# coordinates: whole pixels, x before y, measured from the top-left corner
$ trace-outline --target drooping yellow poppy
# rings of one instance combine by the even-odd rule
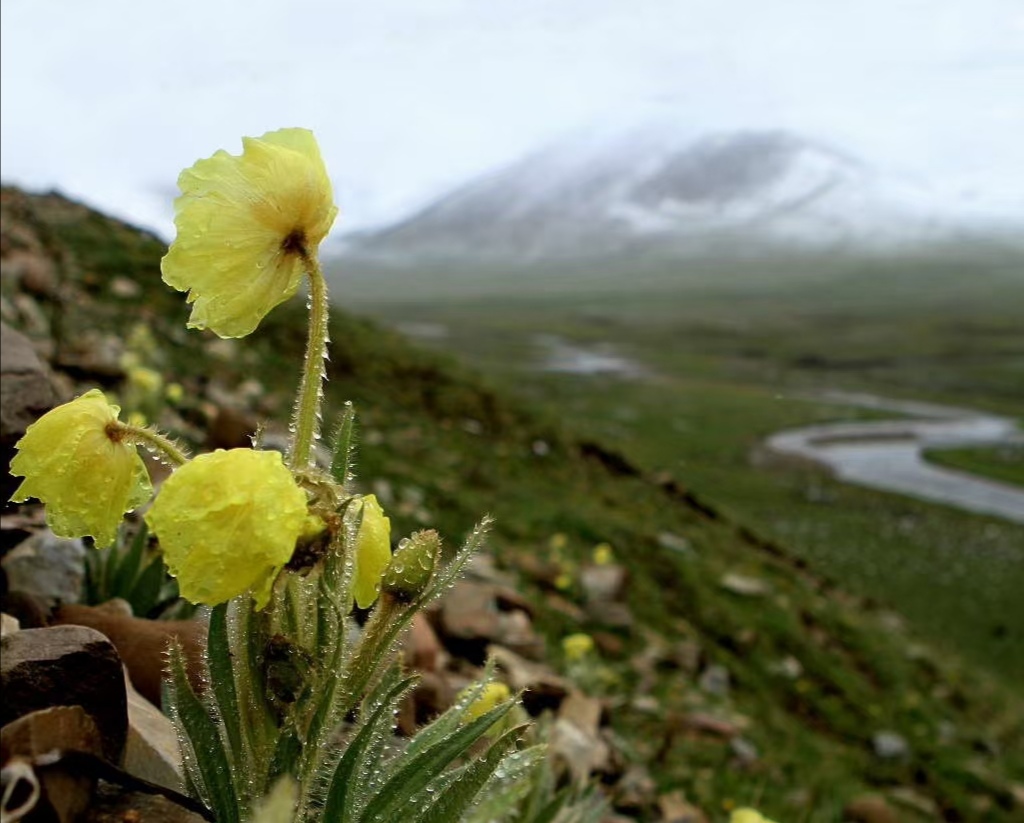
[[[314,135],[306,129],[289,128],[267,133],[259,138],[243,138],[243,155],[234,157],[223,150],[183,171],[177,181],[182,194],[175,200],[177,236],[160,264],[164,281],[179,291],[186,291],[193,308],[188,325],[194,328],[208,328],[225,339],[250,334],[268,312],[295,294],[304,272],[304,256],[314,254],[331,227],[337,214],[330,183]]]
[[[112,544],[124,513],[146,502],[152,493],[149,477],[135,446],[125,441],[124,434],[118,423],[119,406],[109,404],[101,391],[94,389],[50,411],[30,426],[16,446],[18,453],[10,463],[10,474],[25,478],[11,499],[20,503],[34,496],[46,505],[49,525],[54,533],[63,537],[92,536],[99,547]]]
[[[379,593],[382,575],[391,561],[390,521],[373,494],[362,497],[362,519],[357,537],[356,544],[354,577],[352,589],[355,601],[360,608],[369,608],[375,601]]]
[[[267,604],[274,579],[293,554],[296,542],[305,525],[307,510],[306,498],[277,452],[236,449],[200,455],[179,468],[165,482],[145,519],[159,539],[169,571],[177,578],[181,595],[194,603],[216,605],[251,589],[258,609]]]

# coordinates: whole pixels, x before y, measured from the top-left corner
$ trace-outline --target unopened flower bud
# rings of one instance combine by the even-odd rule
[[[440,555],[441,541],[436,531],[426,530],[415,533],[409,538],[401,541],[382,577],[381,590],[401,602],[411,602],[425,591],[433,576]]]

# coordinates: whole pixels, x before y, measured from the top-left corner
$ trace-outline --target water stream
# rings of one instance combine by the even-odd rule
[[[827,401],[908,415],[909,419],[831,423],[778,432],[767,440],[768,447],[775,452],[802,457],[829,467],[838,479],[855,484],[954,506],[977,513],[993,515],[1024,524],[1024,489],[967,473],[934,465],[924,460],[923,451],[933,448],[983,446],[1003,444],[1024,444],[1024,434],[1013,419],[968,409],[909,401],[899,401],[863,394],[831,392],[824,396]]]

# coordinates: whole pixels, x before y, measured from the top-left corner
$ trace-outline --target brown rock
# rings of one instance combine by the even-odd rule
[[[92,804],[78,823],[206,823],[206,818],[161,795],[125,790],[118,786],[101,781]]]
[[[657,801],[658,807],[663,823],[707,823],[707,818],[701,809],[687,802],[684,792],[677,790],[660,796]]]
[[[202,689],[202,655],[205,644],[205,627],[200,622],[191,620],[179,621],[152,620],[127,616],[113,607],[79,605],[64,605],[55,614],[52,622],[56,625],[90,626],[110,639],[127,668],[133,684],[144,697],[155,705],[161,705],[161,684],[166,650],[172,638],[177,638],[185,654],[190,680],[196,690]]]
[[[489,583],[461,580],[442,602],[437,623],[441,639],[454,654],[465,656],[476,664],[482,664],[486,645],[493,642],[508,647],[521,654],[536,658],[544,655],[544,640],[534,631],[528,614],[520,608],[501,608],[515,602],[503,588]]]
[[[580,571],[580,585],[587,603],[608,603],[620,601],[624,596],[628,577],[625,567],[617,564],[604,564],[602,565],[586,565]]]
[[[257,428],[257,423],[248,413],[231,407],[218,407],[209,425],[206,446],[210,449],[250,448],[252,444],[252,438]]]
[[[847,823],[898,823],[899,819],[895,811],[884,797],[872,794],[860,796],[850,801],[844,806],[842,816]]]
[[[4,697],[0,713],[0,724],[5,725],[34,711],[55,706],[79,705],[86,711],[101,732],[105,757],[112,763],[120,763],[127,734],[127,705],[120,658],[109,640],[94,630],[79,626],[60,626],[43,629],[26,629],[0,638],[0,684]]]
[[[35,815],[41,818],[45,811],[61,823],[72,823],[88,806],[96,782],[94,778],[77,770],[62,767],[59,761],[41,768],[39,762],[53,759],[54,753],[79,752],[96,757],[103,757],[103,742],[96,724],[80,705],[70,706],[56,706],[29,713],[3,726],[0,732],[0,762],[7,763],[14,757],[31,766],[40,786],[41,796],[34,809]]]
[[[435,672],[441,665],[445,652],[431,624],[422,612],[417,612],[412,619],[411,627],[406,636],[404,644],[405,661],[412,668],[422,672]]]

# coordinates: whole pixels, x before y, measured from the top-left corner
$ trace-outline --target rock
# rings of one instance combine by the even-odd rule
[[[125,376],[122,362],[124,351],[124,341],[114,333],[105,333],[95,330],[89,330],[72,340],[68,341],[68,345],[60,349],[57,364],[61,369],[81,378],[96,379],[101,381],[120,380]]]
[[[59,283],[53,261],[44,255],[24,250],[18,250],[3,259],[3,274],[5,279],[9,277],[16,280],[21,290],[35,297],[51,300],[57,296]]]
[[[521,691],[523,706],[531,715],[536,716],[546,709],[558,709],[569,692],[569,684],[544,664],[529,661],[506,648],[491,644],[487,649],[487,657],[493,659],[505,682],[515,691]]]
[[[681,791],[677,790],[660,796],[657,801],[662,823],[709,823],[702,810],[686,801],[685,794]]]
[[[115,603],[101,606],[73,605],[61,606],[52,619],[53,625],[68,625],[87,626],[103,633],[113,644],[128,669],[133,685],[147,699],[156,705],[161,703],[161,684],[166,650],[172,638],[177,638],[184,652],[191,684],[198,690],[203,689],[202,670],[202,651],[205,645],[205,628],[202,623],[192,620],[177,621],[144,619],[125,615]]]
[[[102,737],[104,754],[111,763],[120,763],[127,735],[127,704],[120,658],[109,640],[94,630],[79,626],[58,626],[50,628],[23,630],[0,638],[0,685],[4,698],[0,714],[0,724],[5,725],[31,712],[56,706],[78,705],[84,709],[95,723]]]
[[[616,809],[623,811],[637,812],[652,807],[656,801],[656,785],[646,768],[638,764],[634,764],[628,768],[616,784],[614,789],[613,802]]]
[[[496,641],[500,632],[500,618],[495,601],[493,585],[465,580],[460,580],[442,602],[440,613],[440,622],[441,636],[445,639],[481,639]]]
[[[420,672],[433,672],[441,668],[446,657],[443,647],[428,619],[423,612],[416,612],[412,620],[410,629],[405,637],[403,648],[405,661],[408,666]]]
[[[870,794],[857,797],[847,803],[843,809],[842,818],[845,823],[898,823],[898,818],[895,811],[885,798],[879,795]]]
[[[109,282],[109,289],[112,295],[118,298],[128,300],[138,298],[142,293],[142,288],[136,281],[124,276],[116,276]]]
[[[161,795],[125,790],[118,786],[100,780],[93,802],[78,823],[206,823],[205,817]]]
[[[628,577],[625,567],[614,563],[598,565],[586,565],[580,569],[580,584],[586,604],[619,602],[624,596]]]
[[[885,760],[903,760],[909,757],[910,753],[909,744],[903,736],[896,732],[887,730],[883,730],[875,733],[872,738],[872,747],[876,756]]]
[[[729,746],[732,753],[742,766],[750,766],[756,763],[759,759],[759,752],[756,746],[746,738],[737,736],[730,739]]]
[[[14,454],[14,445],[24,434],[27,427],[55,405],[56,398],[45,369],[28,338],[0,321],[0,459],[4,465],[2,491],[4,502],[8,499],[20,483],[20,479],[13,477],[5,470]]]
[[[721,697],[727,696],[730,690],[730,676],[728,671],[724,666],[713,664],[707,667],[701,674],[698,681],[700,688],[704,691],[710,694]]]
[[[657,537],[657,542],[661,547],[679,554],[686,555],[693,554],[693,549],[690,543],[685,537],[669,532],[661,532]]]
[[[764,596],[770,592],[770,587],[765,581],[759,578],[733,573],[728,573],[720,580],[719,585],[725,590],[731,593],[743,596],[752,597]]]
[[[454,654],[465,656],[475,664],[482,664],[487,643],[497,643],[525,656],[538,659],[544,655],[544,641],[534,630],[529,616],[520,606],[522,602],[520,596],[512,591],[490,583],[461,580],[442,601],[438,621],[439,637]]]
[[[419,680],[414,689],[400,704],[398,716],[398,729],[400,734],[410,738],[420,728],[433,720],[453,704],[455,696],[455,691],[442,674],[429,671],[420,672]]]
[[[899,786],[888,791],[889,799],[898,805],[916,812],[927,818],[939,819],[940,813],[938,805],[932,798],[925,795],[908,786]]]
[[[688,730],[729,738],[734,738],[742,732],[739,725],[730,720],[701,712],[691,712],[683,717],[683,724]]]
[[[184,791],[183,766],[176,731],[171,721],[133,687],[125,671],[124,681],[126,688],[128,719],[128,728],[123,767],[126,772],[154,784],[180,792]]]
[[[16,617],[3,612],[0,616],[0,636],[4,636],[20,630],[20,624]]]
[[[595,732],[589,732],[579,727],[571,720],[560,716],[553,724],[548,743],[550,756],[556,767],[566,770],[575,784],[581,786],[586,784],[591,774],[605,770],[610,762],[611,753],[608,744]]]
[[[30,537],[17,546],[3,558],[2,565],[7,577],[9,589],[35,598],[44,608],[51,609],[62,603],[77,603],[84,581],[86,549],[80,538],[70,539],[57,537],[48,528]]]
[[[563,701],[558,711],[558,716],[567,720],[586,733],[596,736],[601,725],[603,710],[603,705],[600,700],[588,696],[577,690],[572,690]]]
[[[94,757],[104,757],[103,741],[96,724],[80,705],[57,706],[28,713],[4,725],[0,733],[0,762],[6,764],[14,757],[31,764],[40,785],[41,795],[34,809],[35,816],[41,817],[46,810],[60,823],[73,823],[88,806],[96,780],[79,769],[65,767],[59,760],[45,767],[40,763],[52,760],[55,753],[63,754],[69,752],[81,753]]]

